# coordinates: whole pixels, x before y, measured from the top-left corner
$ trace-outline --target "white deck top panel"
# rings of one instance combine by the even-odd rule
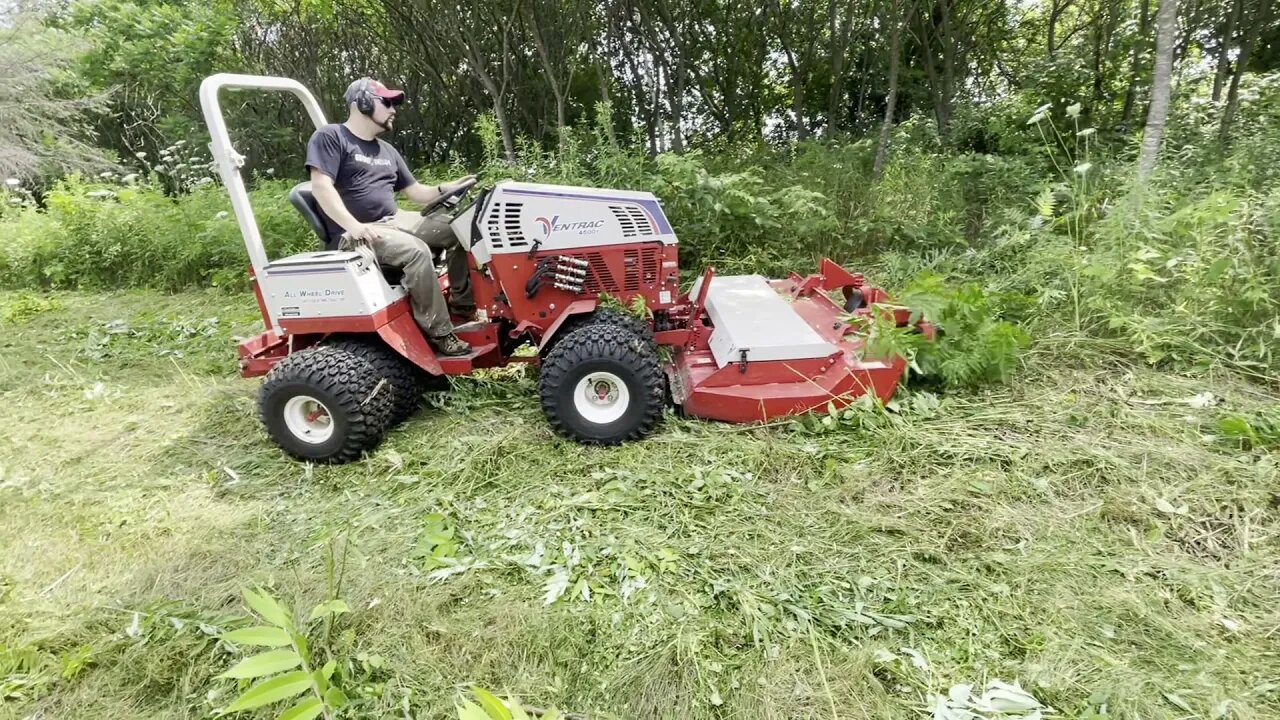
[[[837,351],[838,347],[826,341],[794,311],[790,303],[769,286],[766,279],[759,275],[740,276],[713,276],[706,302],[706,308],[714,327],[709,341],[712,354],[719,367],[740,361],[742,349],[747,351],[746,361],[796,360],[825,357]],[[699,278],[690,294],[695,297],[702,282]]]

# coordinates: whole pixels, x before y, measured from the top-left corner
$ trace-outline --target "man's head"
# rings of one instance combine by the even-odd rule
[[[350,111],[350,122],[369,122],[370,130],[375,134],[391,129],[394,122],[395,108],[404,101],[405,96],[403,91],[389,89],[377,80],[366,77],[352,82],[347,89],[344,98]]]

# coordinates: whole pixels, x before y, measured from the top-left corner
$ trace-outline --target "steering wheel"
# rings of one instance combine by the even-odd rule
[[[424,207],[421,211],[422,216],[428,215],[437,209],[447,204],[456,205],[457,201],[477,184],[478,180],[473,178],[456,189],[451,192],[441,195]]]

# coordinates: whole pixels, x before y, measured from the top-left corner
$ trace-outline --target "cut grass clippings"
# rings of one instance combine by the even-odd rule
[[[1067,366],[1035,348],[1012,384],[976,394],[908,388],[889,412],[862,408],[834,425],[733,426],[668,416],[651,439],[617,448],[587,448],[554,437],[537,407],[534,372],[522,367],[457,380],[363,461],[342,467],[309,466],[287,459],[268,441],[255,416],[255,382],[235,375],[234,339],[258,327],[253,299],[203,293],[0,295],[0,404],[0,715],[69,718],[208,717],[244,690],[220,675],[241,657],[215,636],[247,622],[239,588],[259,585],[302,615],[336,589],[352,610],[335,621],[326,651],[340,659],[352,717],[451,718],[454,699],[472,683],[542,706],[625,718],[927,717],[959,685],[972,685],[971,704],[1013,683],[1059,716],[1272,718],[1280,715],[1280,563],[1277,465],[1267,450],[1221,435],[1220,419],[1274,407],[1275,398],[1246,383],[1121,367],[1077,350]]]

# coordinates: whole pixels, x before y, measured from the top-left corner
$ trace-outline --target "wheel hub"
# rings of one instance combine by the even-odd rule
[[[624,382],[616,374],[605,372],[588,373],[578,382],[574,395],[575,409],[587,420],[594,423],[605,424],[615,421],[625,413],[630,404],[629,392]]]
[[[313,397],[305,395],[298,395],[289,399],[285,405],[283,412],[286,427],[299,440],[312,444],[320,444],[330,440],[334,431],[333,418],[328,408],[320,401]]]

